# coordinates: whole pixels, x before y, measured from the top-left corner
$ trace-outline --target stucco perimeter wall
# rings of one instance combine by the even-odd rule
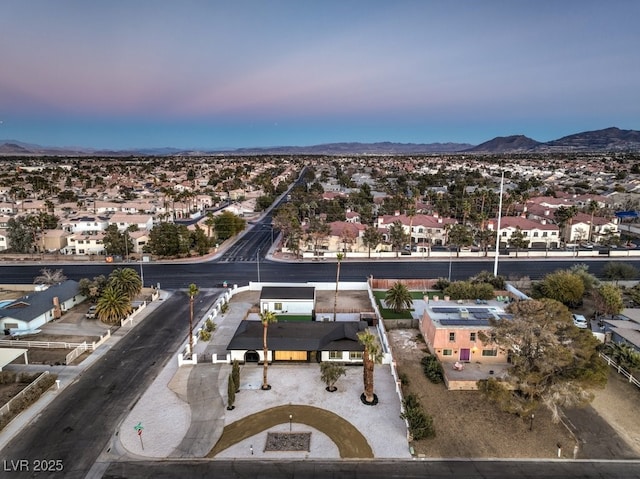
[[[336,282],[314,282],[298,283],[276,282],[250,282],[248,287],[234,288],[231,294],[236,294],[243,291],[260,291],[264,287],[289,287],[312,286],[318,290],[327,291],[325,290],[335,291],[336,286]],[[338,287],[339,291],[360,290],[365,291],[369,288],[367,282],[346,282],[340,281]]]

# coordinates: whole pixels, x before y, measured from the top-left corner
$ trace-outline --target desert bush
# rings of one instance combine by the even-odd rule
[[[7,371],[1,371],[0,374],[0,384],[9,384],[15,382],[16,382],[16,374],[15,372]]]
[[[433,419],[429,414],[425,413],[417,397],[413,394],[409,394],[403,402],[404,410],[400,417],[408,422],[410,433],[414,440],[417,440],[434,437],[436,435],[433,423]]]
[[[425,376],[433,383],[437,384],[443,382],[443,371],[442,367],[436,356],[431,355],[427,355],[422,358],[421,362]]]
[[[199,333],[200,340],[205,341],[209,341],[211,338],[211,332],[206,329],[202,329]]]

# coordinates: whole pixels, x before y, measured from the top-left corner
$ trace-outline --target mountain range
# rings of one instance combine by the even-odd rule
[[[513,153],[591,152],[640,151],[640,130],[622,130],[615,127],[605,129],[578,133],[547,142],[540,142],[522,135],[497,137],[476,146],[464,143],[430,143],[426,144],[385,142],[369,143],[333,143],[302,147],[296,146],[282,146],[278,147],[196,150],[169,148],[147,148],[124,150],[104,150],[68,147],[49,147],[26,143],[14,140],[0,140],[0,156],[128,156],[132,155],[161,156],[179,155],[188,156],[224,154],[231,155],[305,154],[314,155],[337,155],[358,154],[379,155],[436,154],[469,153],[490,154]]]

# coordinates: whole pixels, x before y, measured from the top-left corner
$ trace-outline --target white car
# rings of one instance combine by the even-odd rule
[[[589,324],[587,320],[583,315],[578,314],[574,314],[572,316],[573,318],[573,322],[576,327],[583,329],[589,328]]]

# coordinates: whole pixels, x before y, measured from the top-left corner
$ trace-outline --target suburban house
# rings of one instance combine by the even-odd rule
[[[286,361],[313,362],[330,361],[343,363],[362,364],[363,348],[356,335],[367,328],[367,323],[363,321],[315,322],[295,322],[279,321],[269,325],[267,340],[268,350],[267,361]],[[231,361],[237,360],[243,363],[248,362],[264,362],[263,339],[264,327],[261,321],[249,320],[242,320],[227,348]]]
[[[13,330],[34,330],[52,320],[60,318],[63,313],[85,300],[84,296],[80,294],[78,282],[72,280],[50,286],[45,290],[31,292],[11,302],[0,307],[0,327],[7,335]]]
[[[450,218],[443,218],[436,214],[432,215],[417,214],[412,217],[400,213],[393,215],[385,215],[379,216],[376,220],[375,226],[382,231],[384,241],[389,242],[390,238],[387,232],[391,225],[397,221],[401,222],[404,232],[409,236],[411,245],[437,245],[439,246],[447,244],[447,231],[450,226],[457,223],[457,220]]]
[[[640,354],[640,312],[636,309],[625,309],[622,313],[610,318],[600,318],[601,330],[605,335],[605,341],[620,344],[627,344]]]
[[[508,246],[512,235],[519,229],[525,238],[529,242],[527,247],[559,248],[561,239],[558,226],[545,220],[537,221],[532,220],[519,216],[506,216],[501,218],[499,237],[501,247]],[[497,227],[497,220],[493,219],[487,223],[487,229],[491,231],[495,231]]]
[[[568,226],[570,232],[569,237],[569,241],[579,243],[585,241],[599,243],[606,239],[614,236],[619,237],[620,233],[618,229],[618,225],[619,219],[615,217],[609,218],[594,216],[592,219],[591,215],[584,213],[577,213]]]
[[[87,216],[74,217],[67,220],[63,220],[61,224],[63,230],[73,233],[86,234],[93,234],[104,231],[109,224],[109,218],[105,216],[91,216],[87,215]]]
[[[60,251],[64,254],[83,255],[100,254],[104,254],[104,245],[103,243],[104,235],[103,231],[98,233],[90,234],[73,234],[67,237],[67,245]]]
[[[262,286],[259,303],[261,312],[268,311],[276,313],[280,318],[284,315],[308,316],[308,320],[313,320],[315,316],[315,312],[316,296],[314,287],[300,286],[288,287],[290,286]]]
[[[117,225],[118,231],[122,232],[133,226],[139,230],[148,231],[152,229],[154,224],[152,215],[131,214],[121,213],[117,213],[112,215],[109,221],[109,225]]]
[[[458,361],[462,362],[481,361],[489,363],[495,363],[506,362],[506,353],[489,344],[485,345],[479,338],[478,332],[490,330],[489,318],[496,319],[510,317],[502,309],[496,306],[480,304],[466,305],[448,301],[429,301],[420,321],[420,330],[432,353],[436,355],[440,361]]]
[[[0,229],[0,251],[4,251],[4,250],[8,249],[9,245],[7,231],[5,230]]]

